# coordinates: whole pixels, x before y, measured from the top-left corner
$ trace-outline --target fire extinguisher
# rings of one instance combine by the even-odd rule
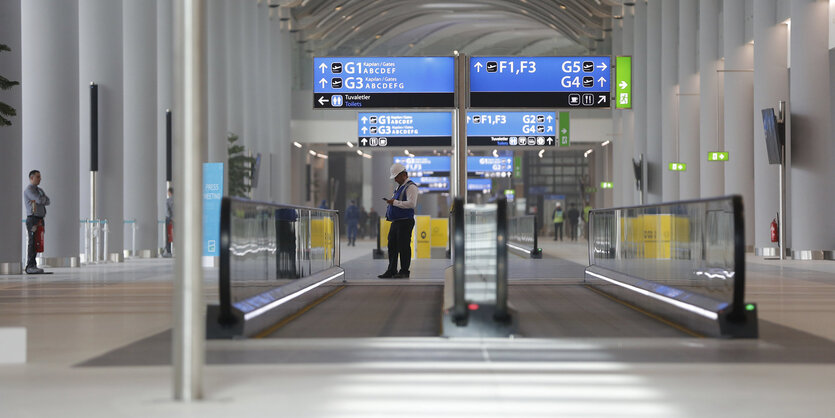
[[[771,223],[770,226],[771,242],[775,243],[779,242],[779,226],[777,218],[774,218]],[[778,215],[779,217],[779,212]]]

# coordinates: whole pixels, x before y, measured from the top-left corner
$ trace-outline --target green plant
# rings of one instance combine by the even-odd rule
[[[253,175],[253,166],[256,158],[246,156],[246,150],[244,146],[235,144],[239,138],[236,134],[230,133],[227,139],[229,143],[228,152],[229,188],[229,196],[248,198],[248,195],[251,190],[251,182]]]
[[[13,123],[6,117],[11,117],[16,116],[16,110],[11,106],[0,101],[0,126],[9,126]],[[0,90],[8,90],[15,86],[19,85],[19,82],[9,80],[1,75],[0,76]],[[0,52],[8,52],[12,50],[6,45],[0,43]]]

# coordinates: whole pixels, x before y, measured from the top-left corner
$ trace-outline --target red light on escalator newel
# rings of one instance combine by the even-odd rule
[[[479,306],[478,304],[472,303],[468,305],[468,309],[472,311],[478,310]]]

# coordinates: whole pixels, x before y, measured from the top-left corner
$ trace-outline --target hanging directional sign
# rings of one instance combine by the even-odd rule
[[[557,139],[556,134],[557,123],[556,112],[538,111],[531,112],[468,112],[467,119],[467,146],[556,146]]]
[[[512,176],[513,168],[513,158],[501,156],[500,157],[484,156],[467,156],[467,170],[468,174],[490,178],[508,178]]]
[[[455,106],[455,66],[453,57],[314,57],[314,109],[397,108],[451,108]]]
[[[669,170],[672,171],[686,171],[686,165],[685,163],[677,162],[673,162],[669,163]]]
[[[610,107],[610,96],[611,58],[607,56],[587,56],[585,57],[472,57],[469,62],[470,86],[470,108],[476,108],[602,108]]]
[[[449,192],[449,177],[410,177],[410,179],[418,185],[420,193],[441,192]]]
[[[422,146],[441,147],[450,147],[452,143],[452,114],[448,112],[385,113],[379,112],[367,113],[358,112],[358,142],[361,147],[418,147]]]
[[[618,56],[616,59],[616,75],[615,92],[616,108],[621,109],[631,109],[631,86],[632,82],[631,77],[631,56]]]
[[[492,180],[488,179],[474,178],[467,178],[467,191],[476,191],[484,193],[490,193],[492,189]]]
[[[570,146],[570,126],[569,112],[559,112],[559,126],[558,130],[559,140],[559,147],[565,147]]]
[[[718,161],[722,162],[729,161],[729,153],[727,152],[722,152],[717,151],[713,152],[709,152],[708,155],[708,161]]]
[[[435,177],[448,177],[450,173],[451,162],[451,158],[447,156],[401,157],[393,157],[393,163],[399,163],[404,165],[410,177],[422,177],[426,176]]]

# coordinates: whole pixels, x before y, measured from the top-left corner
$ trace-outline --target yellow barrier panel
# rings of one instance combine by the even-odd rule
[[[311,248],[324,248],[325,259],[329,260],[332,257],[334,245],[333,220],[329,218],[322,219],[315,219],[311,220]]]
[[[431,230],[430,228],[431,220],[430,216],[422,215],[424,216],[415,216],[415,223],[413,253],[417,253],[415,258],[431,258],[430,236]]]
[[[431,232],[430,236],[431,240],[431,247],[442,247],[446,248],[448,244],[448,236],[449,220],[446,218],[432,218],[431,221]]]
[[[660,215],[642,215],[644,247],[645,258],[658,259],[671,259],[671,247],[670,243],[672,235],[672,220],[673,216],[668,214]]]

